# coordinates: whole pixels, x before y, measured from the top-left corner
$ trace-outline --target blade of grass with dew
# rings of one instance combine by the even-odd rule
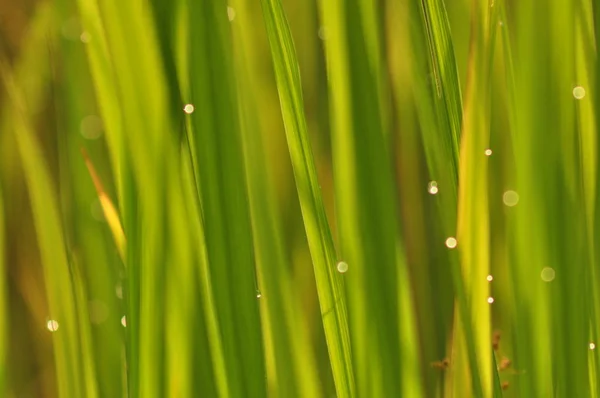
[[[491,96],[491,74],[497,22],[496,9],[484,3],[473,2],[469,62],[467,73],[467,88],[462,128],[459,173],[459,194],[457,236],[459,244],[461,268],[465,284],[470,316],[473,321],[473,337],[477,356],[476,363],[468,360],[468,349],[460,346],[464,329],[458,328],[454,331],[458,337],[453,363],[453,386],[456,396],[469,396],[473,394],[470,388],[470,367],[477,366],[481,379],[482,396],[489,397],[493,396],[493,373],[498,371],[493,365],[491,337],[491,305],[494,299],[491,295],[490,282],[486,279],[489,274],[490,254],[489,210],[488,205],[488,166],[489,158],[485,152],[489,146],[489,140]]]
[[[434,180],[427,183],[428,172],[420,130],[436,131],[437,127],[432,103],[428,99],[431,94],[427,89],[426,77],[423,71],[427,71],[427,52],[421,47],[413,47],[416,41],[412,31],[419,31],[411,13],[411,6],[415,10],[416,4],[405,4],[389,1],[387,16],[388,37],[399,38],[388,42],[388,49],[393,98],[395,103],[397,131],[395,135],[398,170],[399,192],[406,253],[416,314],[416,325],[419,338],[418,357],[415,361],[421,376],[424,396],[430,397],[441,396],[445,378],[450,376],[447,370],[432,368],[432,364],[441,363],[448,358],[447,341],[452,329],[454,300],[450,267],[437,265],[447,256],[447,249],[440,245],[431,245],[431,240],[441,242],[448,236],[439,225],[435,214],[441,201],[453,199],[445,197],[445,185],[442,181],[451,181],[450,177],[441,179],[441,184]],[[405,60],[407,54],[411,54],[412,63]]]
[[[57,375],[58,395],[63,396],[83,396],[87,390],[82,375],[82,356],[90,353],[83,353],[79,344],[78,318],[76,307],[85,303],[76,303],[62,231],[57,199],[50,174],[41,149],[29,122],[32,112],[39,107],[39,103],[29,101],[25,103],[25,96],[8,68],[2,63],[2,75],[13,109],[13,129],[17,142],[29,190],[43,266],[49,306],[51,327],[55,330],[54,338],[55,362]],[[33,85],[27,88],[33,92],[41,93],[41,87]]]
[[[103,154],[104,144],[100,138],[102,131],[102,121],[95,114],[93,101],[85,100],[93,97],[91,80],[88,72],[85,54],[85,45],[78,37],[77,40],[60,40],[49,49],[53,74],[52,90],[56,124],[56,133],[58,144],[59,182],[64,234],[78,304],[79,326],[82,348],[94,354],[83,356],[86,385],[92,386],[86,391],[87,396],[119,396],[124,389],[122,354],[123,347],[122,328],[119,319],[123,311],[122,303],[117,295],[116,287],[121,284],[123,269],[124,236],[116,209],[112,206],[107,193],[101,188],[100,202],[104,207],[105,218],[95,210],[98,199],[80,153],[81,146],[86,145],[96,154]],[[57,22],[63,26],[74,20],[75,5],[69,1],[56,2]],[[113,227],[115,238],[121,239],[121,262],[118,253],[103,220]],[[104,155],[96,157],[104,160]]]
[[[420,5],[422,28],[426,38],[426,46],[429,52],[429,66],[435,86],[434,102],[438,121],[442,130],[437,138],[442,141],[442,146],[448,154],[452,154],[451,161],[451,169],[456,178],[451,190],[456,193],[458,181],[458,158],[460,134],[462,127],[462,102],[457,69],[449,23],[443,0],[421,0]]]
[[[597,95],[598,90],[594,88],[595,68],[595,57],[594,45],[595,41],[593,4],[589,1],[579,1],[576,5],[574,18],[576,23],[575,33],[576,59],[575,66],[576,84],[589,92],[587,101],[578,101],[576,108],[576,122],[579,132],[579,150],[581,161],[582,192],[585,203],[585,217],[587,242],[586,247],[586,254],[588,258],[587,287],[590,300],[589,305],[590,329],[589,334],[590,348],[600,340],[600,334],[598,330],[598,322],[600,318],[600,294],[597,279],[596,257],[594,240],[595,236],[595,196],[598,188],[597,179],[598,140],[596,130],[598,116],[594,108],[598,100]],[[597,383],[600,379],[600,370],[597,366],[600,362],[600,352],[595,349],[589,349],[588,364],[590,383],[590,397],[595,398],[600,395],[600,387]]]
[[[337,394],[340,397],[351,397],[355,395],[355,390],[351,348],[348,327],[348,318],[342,278],[335,269],[335,251],[316,176],[315,166],[309,141],[303,107],[299,70],[292,38],[281,3],[277,0],[263,0],[261,3],[272,55],[283,118],[302,212],[313,263],[324,327]]]
[[[578,132],[575,128],[575,101],[580,99],[574,90],[575,62],[574,10],[571,6],[555,4],[540,9],[520,2],[515,8],[515,38],[514,42],[515,86],[516,116],[515,153],[519,204],[514,208],[513,253],[516,260],[513,267],[516,308],[516,341],[517,365],[531,373],[530,377],[519,379],[519,392],[523,395],[589,396],[588,350],[589,322],[588,314],[589,290],[584,288],[588,258],[586,252],[585,196],[583,192],[581,160]],[[553,46],[539,46],[540,40],[549,40]]]
[[[434,180],[446,190],[437,195],[441,228],[446,236],[454,237],[456,229],[456,214],[458,194],[458,144],[462,124],[462,104],[460,88],[447,16],[443,2],[425,0],[420,3],[420,16],[421,26],[413,29],[415,43],[412,48],[427,48],[429,52],[427,64],[434,80],[434,86],[430,89],[426,87],[415,90],[415,97],[420,120],[423,125],[422,130],[423,142],[430,172]],[[483,391],[477,361],[477,354],[473,332],[472,319],[467,298],[468,293],[457,256],[451,253],[443,260],[450,263],[458,313],[457,313],[455,329],[464,332],[464,337],[454,334],[455,344],[465,344],[466,352],[471,373],[470,382],[475,396],[483,396]],[[428,128],[432,123],[426,119],[435,114],[435,129]],[[413,6],[410,11],[416,19],[417,10]],[[422,57],[415,61],[423,63]],[[450,384],[453,379],[447,379]]]
[[[384,89],[387,85],[383,68],[385,63],[380,45],[380,31],[381,21],[375,2],[367,0],[347,3],[343,2],[322,3],[321,16],[328,33],[325,43],[332,113],[331,120],[337,215],[341,257],[349,263],[348,289],[352,342],[356,360],[355,367],[358,394],[362,396],[379,396],[387,394],[398,396],[419,396],[420,378],[414,376],[414,359],[403,347],[419,345],[414,335],[399,324],[413,321],[412,307],[408,288],[398,292],[399,284],[407,288],[406,280],[408,276],[404,259],[398,253],[397,243],[399,239],[398,222],[389,138],[390,122],[385,103]]]
[[[191,116],[195,144],[194,153],[197,160],[196,171],[199,181],[208,258],[215,296],[215,301],[223,340],[225,360],[229,387],[233,396],[265,396],[264,363],[262,348],[260,321],[256,293],[253,245],[245,177],[243,169],[244,164],[238,115],[236,87],[231,50],[231,35],[225,1],[188,1],[190,36],[190,72],[191,98],[198,108]]]
[[[122,4],[115,1],[101,1],[98,6],[104,31],[97,31],[99,37],[90,37],[106,44],[107,52],[98,54],[98,63],[106,62],[107,58],[99,58],[110,53],[114,81],[108,82],[116,88],[111,92],[115,97],[102,99],[118,101],[121,118],[114,122],[120,124],[120,149],[125,160],[120,165],[121,179],[123,224],[128,241],[127,254],[127,271],[129,280],[127,323],[129,332],[128,383],[131,396],[161,396],[165,383],[164,343],[165,330],[164,319],[165,270],[164,263],[167,249],[165,243],[166,173],[174,159],[175,147],[175,135],[171,130],[166,84],[150,8],[145,1],[135,1]],[[100,82],[105,77],[98,68]]]
[[[90,39],[86,45],[89,67],[97,103],[103,123],[109,158],[117,189],[117,201],[124,231],[127,231],[129,250],[126,250],[124,262],[127,266],[127,271],[124,279],[125,283],[124,296],[127,308],[126,312],[127,336],[126,352],[127,370],[127,386],[130,396],[134,397],[138,396],[139,378],[139,320],[140,280],[138,276],[140,272],[139,261],[139,235],[136,229],[138,216],[135,201],[136,189],[134,185],[131,160],[126,148],[126,137],[122,105],[123,99],[119,97],[118,82],[109,42],[103,21],[100,6],[97,1],[77,0],[83,31],[89,35]]]
[[[214,380],[199,384],[205,388],[214,389],[219,396],[228,397],[230,393],[224,353],[223,340],[220,334],[220,329],[206,250],[206,243],[203,223],[199,175],[196,171],[198,166],[195,150],[196,141],[191,116],[186,116],[182,124],[185,134],[182,145],[181,154],[182,159],[181,166],[185,203],[193,222],[187,224],[194,235],[194,241],[197,249],[194,255],[194,261],[199,265],[194,279],[199,286],[199,299],[202,304],[208,349],[209,362],[205,361],[205,356],[197,355],[194,360],[198,369],[205,374],[212,372]],[[190,23],[187,11],[189,6],[185,0],[177,3],[178,8],[175,13],[177,31],[174,36],[174,53],[176,58],[177,76],[183,103],[191,105],[191,88],[189,82],[190,76],[188,23]],[[201,343],[195,343],[203,354],[206,350]]]
[[[261,316],[268,321],[271,338],[265,337],[265,344],[271,344],[274,355],[274,390],[269,390],[269,395],[285,397],[317,397],[322,396],[316,372],[316,360],[311,351],[311,347],[305,328],[300,324],[298,302],[295,294],[290,294],[293,290],[289,266],[285,266],[286,260],[282,226],[277,220],[277,204],[274,198],[274,186],[268,172],[264,141],[264,130],[256,115],[260,104],[261,92],[252,77],[257,74],[259,58],[255,50],[257,43],[256,28],[251,19],[251,6],[248,1],[237,1],[232,4],[236,17],[233,24],[234,42],[236,46],[236,62],[239,79],[240,93],[240,108],[243,124],[243,140],[244,148],[257,262],[258,286],[257,297],[261,297]]]

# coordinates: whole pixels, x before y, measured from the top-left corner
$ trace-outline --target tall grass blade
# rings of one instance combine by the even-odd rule
[[[304,113],[299,70],[293,42],[288,24],[280,0],[262,0],[262,6],[272,55],[284,124],[306,231],[314,267],[320,304],[333,374],[338,397],[350,397],[355,395],[354,379],[346,303],[344,294],[342,277],[336,270],[336,257],[331,234],[327,220],[316,175],[316,171],[308,136]]]
[[[222,1],[188,1],[190,35],[189,76],[191,99],[198,109],[191,116],[194,139],[194,155],[197,160],[196,171],[198,178],[202,206],[208,259],[215,297],[215,303],[223,342],[228,384],[232,396],[264,396],[266,392],[260,321],[256,294],[253,243],[243,158],[232,50],[232,43],[226,4]]]

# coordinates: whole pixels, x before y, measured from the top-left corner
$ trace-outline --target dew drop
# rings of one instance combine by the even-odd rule
[[[190,104],[186,104],[183,109],[186,114],[190,114],[194,112],[195,108],[194,105]]]
[[[594,350],[596,348],[595,343],[591,342],[590,344],[589,342],[589,348],[590,350]]]
[[[229,21],[233,21],[235,19],[236,13],[233,7],[228,6],[227,9],[227,13]]]
[[[489,283],[490,282],[493,281],[493,277],[491,274],[487,276],[486,279]]]
[[[126,327],[127,322],[126,321],[126,316],[124,315],[121,319],[121,323],[123,327]]]
[[[428,192],[433,195],[437,194],[439,191],[439,189],[436,181],[432,181],[428,183]]]
[[[445,242],[445,244],[449,249],[453,249],[456,248],[457,244],[457,242],[456,238],[452,237],[448,237]]]
[[[511,190],[507,190],[503,195],[503,201],[506,206],[512,207],[518,204],[519,200],[519,196],[517,192]]]
[[[584,88],[581,86],[577,86],[573,88],[573,92],[572,92],[575,99],[580,100],[584,98],[586,93]]]
[[[259,299],[263,296],[262,295],[261,291],[257,289],[256,292],[256,298]]]
[[[47,329],[51,332],[55,332],[57,331],[59,327],[59,323],[55,320],[51,320],[53,319],[49,320],[48,320],[46,325]]]
[[[491,156],[493,152],[492,151],[492,150],[488,148],[489,149],[487,149],[484,151],[485,155],[489,157],[490,156]]]
[[[494,303],[494,301],[495,301],[493,297],[491,297],[491,296],[487,298],[487,302],[490,304]]]
[[[343,273],[347,272],[349,267],[347,263],[343,261],[339,261],[341,262],[338,262],[337,267],[338,272]]]
[[[549,267],[546,267],[542,269],[541,274],[541,279],[545,282],[550,282],[554,280],[555,278],[555,271],[554,269]]]

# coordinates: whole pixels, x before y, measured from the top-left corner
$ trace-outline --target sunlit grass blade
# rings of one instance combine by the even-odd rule
[[[2,79],[9,95],[13,109],[12,116],[13,129],[22,161],[29,190],[44,271],[50,314],[49,320],[51,329],[60,329],[60,333],[54,334],[55,360],[57,375],[58,392],[63,396],[76,396],[85,394],[86,388],[82,375],[83,363],[83,355],[90,355],[90,352],[82,352],[79,343],[79,334],[77,305],[83,305],[87,303],[76,303],[60,218],[57,196],[53,184],[51,175],[45,161],[44,156],[30,123],[31,111],[38,108],[40,103],[26,102],[25,94],[17,86],[12,73],[3,62],[1,66]],[[33,92],[41,93],[40,87],[32,87]]]
[[[434,87],[434,103],[438,121],[441,130],[436,138],[442,142],[441,146],[451,155],[451,170],[455,177],[452,190],[457,189],[459,148],[460,133],[462,128],[462,100],[455,57],[448,19],[444,2],[440,0],[421,0],[420,5],[422,21],[426,40],[426,44],[429,54],[429,69],[432,75]],[[430,133],[424,132],[425,136]]]
[[[516,366],[532,372],[531,377],[518,379],[518,388],[521,395],[589,396],[588,346],[589,330],[588,304],[592,298],[589,288],[585,289],[589,258],[585,245],[588,238],[585,218],[584,171],[575,114],[577,100],[586,101],[574,90],[575,66],[575,50],[574,7],[556,3],[542,9],[520,2],[513,10],[514,18],[507,21],[516,33],[513,41],[515,74],[514,96],[516,102],[515,161],[519,202],[510,213],[514,218],[511,249],[515,260],[512,268],[515,305]],[[553,46],[539,46],[540,40],[552,40]]]
[[[313,157],[309,141],[304,113],[299,70],[293,42],[283,9],[279,0],[262,0],[262,6],[272,55],[284,124],[307,236],[312,257],[324,326],[337,394],[341,397],[355,396],[355,391],[346,302],[343,289],[342,278],[335,269],[336,257],[333,242],[321,196]]]
[[[375,2],[366,1],[334,2],[321,3],[321,17],[328,34],[325,44],[331,108],[332,144],[335,184],[337,221],[341,256],[349,265],[347,280],[352,341],[358,396],[379,396],[387,394],[398,396],[420,396],[419,370],[414,369],[414,357],[406,347],[417,345],[414,318],[405,259],[399,252],[398,214],[390,139],[390,120],[384,93],[388,83],[382,66],[386,64],[380,41],[381,16]],[[372,366],[376,361],[380,363],[379,367]]]
[[[95,187],[104,215],[110,228],[116,245],[122,260],[125,261],[125,248],[126,242],[124,233],[117,210],[104,188],[86,151],[82,149],[82,153],[87,167]]]
[[[457,395],[473,395],[489,397],[493,395],[493,376],[498,374],[494,364],[491,340],[491,310],[494,299],[491,294],[490,282],[487,278],[490,273],[490,233],[488,191],[489,140],[491,96],[491,74],[496,26],[496,13],[484,3],[473,2],[473,19],[469,60],[467,75],[467,88],[462,128],[459,171],[459,193],[457,234],[459,245],[461,269],[464,280],[467,305],[472,325],[463,324],[455,329],[455,355],[453,359],[454,390]],[[471,390],[469,381],[470,377],[479,377],[481,386],[474,385],[475,391]],[[464,335],[467,347],[461,347]],[[479,376],[469,376],[475,372]],[[459,312],[465,309],[460,307]]]
[[[263,325],[266,357],[270,349],[274,358],[272,367],[267,366],[267,374],[269,386],[268,396],[295,397],[318,397],[324,395],[318,382],[316,362],[300,308],[301,301],[294,292],[291,268],[287,265],[283,226],[277,218],[279,213],[274,193],[276,187],[271,176],[268,172],[268,160],[264,142],[266,130],[257,117],[260,104],[264,103],[264,95],[251,77],[256,76],[261,60],[256,51],[258,33],[252,18],[252,6],[249,1],[243,0],[232,3],[236,17],[233,26],[238,82],[240,89],[240,111],[242,116],[245,160],[245,167],[248,180],[249,194],[256,251],[258,282],[257,296],[260,300]]]
[[[253,243],[243,158],[231,42],[231,35],[225,1],[188,1],[190,35],[189,76],[191,101],[198,107],[191,115],[194,138],[194,153],[203,213],[207,253],[224,350],[227,381],[232,396],[265,396],[264,365],[260,321],[256,293]]]

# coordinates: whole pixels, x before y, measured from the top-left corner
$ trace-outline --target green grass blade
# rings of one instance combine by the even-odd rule
[[[332,141],[338,226],[341,257],[349,263],[348,291],[352,341],[358,396],[380,396],[386,394],[397,396],[419,396],[419,372],[414,370],[414,356],[400,347],[419,345],[415,333],[410,333],[410,319],[414,320],[405,259],[398,252],[399,235],[390,143],[390,121],[385,101],[384,89],[388,84],[383,68],[385,62],[380,45],[380,17],[375,1],[322,2],[321,15],[328,34],[325,44],[327,59],[331,108]],[[371,364],[380,362],[378,369]],[[400,319],[407,323],[401,327]]]
[[[451,157],[451,168],[455,177],[454,186],[455,190],[458,180],[458,159],[460,134],[462,127],[462,103],[460,87],[449,22],[443,0],[421,0],[420,5],[423,27],[426,38],[426,43],[429,53],[429,67],[432,74],[435,98],[434,100],[438,121],[442,130],[438,139],[442,140],[442,145]]]
[[[270,345],[274,358],[272,375],[267,372],[269,387],[268,396],[297,397],[318,397],[323,394],[319,385],[315,358],[307,330],[301,317],[301,300],[293,293],[295,289],[290,268],[285,266],[288,247],[284,243],[284,233],[283,226],[277,218],[279,213],[272,176],[268,172],[269,168],[265,142],[266,130],[257,117],[260,105],[267,100],[252,77],[257,76],[261,60],[256,51],[258,33],[251,14],[252,6],[249,1],[240,1],[232,4],[236,14],[233,26],[238,81],[240,96],[239,100],[243,124],[243,139],[248,183],[257,262],[258,285],[263,323],[264,337],[265,345]],[[265,353],[269,352],[265,346]]]
[[[190,34],[190,77],[191,99],[198,109],[191,116],[194,135],[194,154],[196,158],[206,240],[207,253],[215,297],[215,303],[222,335],[229,388],[232,396],[265,396],[264,364],[259,313],[256,295],[253,245],[245,177],[237,103],[236,87],[231,54],[231,34],[226,11],[226,3],[222,1],[188,1]]]
[[[82,396],[86,390],[82,373],[84,353],[79,344],[79,335],[77,305],[83,305],[87,303],[76,303],[63,234],[57,198],[49,171],[42,151],[29,121],[31,117],[29,112],[38,107],[39,103],[25,102],[24,94],[16,84],[12,74],[3,63],[2,68],[2,76],[13,107],[13,130],[16,138],[28,185],[41,254],[50,310],[50,320],[58,321],[58,328],[54,335],[55,359],[59,396]],[[41,92],[40,87],[32,87],[33,92]]]
[[[346,303],[343,290],[342,277],[335,268],[336,260],[335,251],[321,196],[313,157],[308,137],[304,113],[299,70],[293,42],[288,24],[281,3],[277,0],[265,0],[261,2],[272,55],[284,124],[306,231],[314,267],[318,293],[333,374],[338,396],[347,397],[355,395],[354,379]]]

